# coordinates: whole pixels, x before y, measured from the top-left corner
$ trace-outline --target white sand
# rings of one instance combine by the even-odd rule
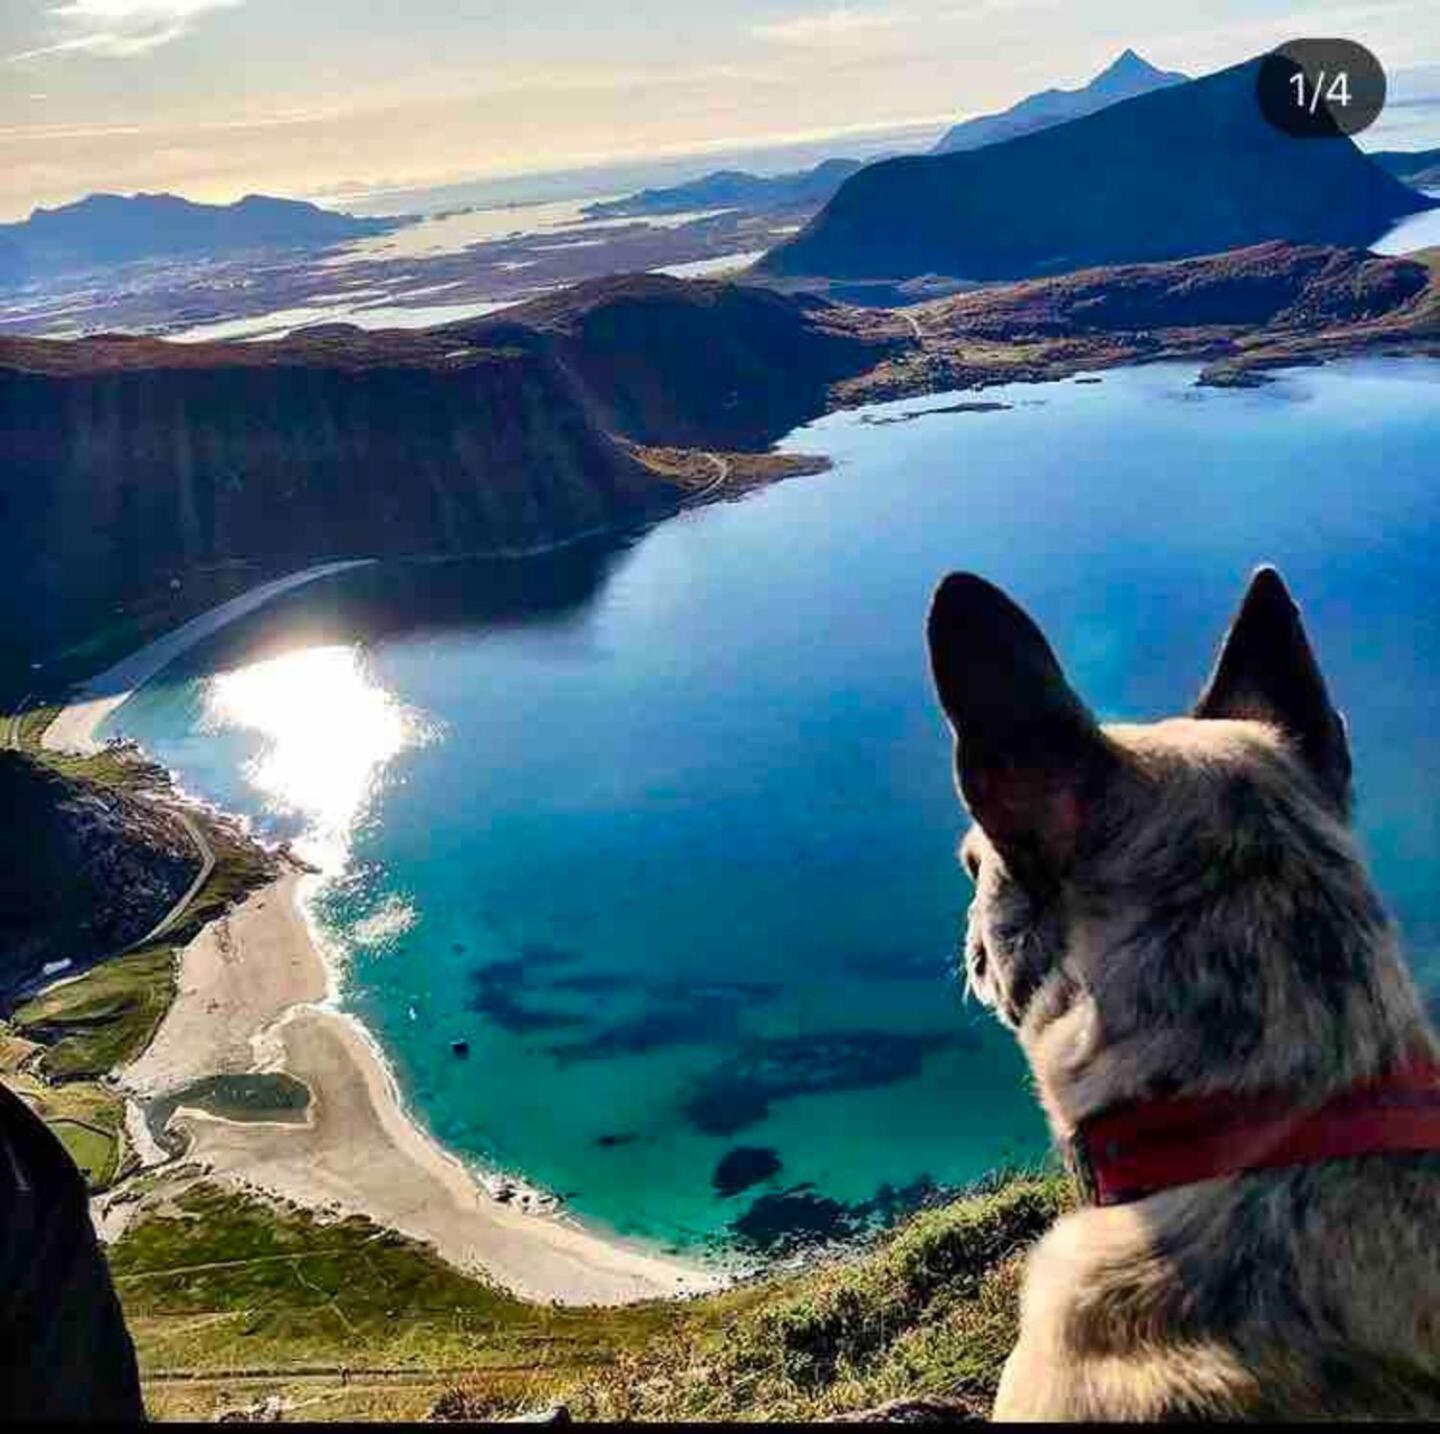
[[[230,1121],[183,1109],[172,1118],[191,1138],[187,1158],[208,1165],[212,1178],[255,1187],[313,1208],[337,1205],[433,1244],[440,1255],[460,1268],[482,1272],[524,1297],[573,1304],[610,1304],[698,1291],[721,1284],[721,1275],[588,1230],[566,1218],[529,1213],[492,1198],[472,1171],[433,1142],[409,1117],[385,1065],[365,1032],[348,1018],[315,1004],[327,995],[328,973],[297,904],[298,876],[287,874],[205,929],[183,952],[179,995],[146,1053],[122,1074],[125,1087],[138,1096],[155,1096],[210,1074],[283,1070],[307,1084],[313,1098],[304,1124]]]

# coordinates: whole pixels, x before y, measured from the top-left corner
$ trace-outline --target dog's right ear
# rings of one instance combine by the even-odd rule
[[[1052,887],[1069,865],[1093,795],[1114,761],[1113,753],[1087,708],[1069,686],[1051,648],[1034,621],[999,589],[975,575],[955,572],[944,579],[933,597],[927,627],[931,666],[939,697],[956,737],[956,766],[960,792],[970,811],[1019,881],[1034,888]]]
[[[1271,723],[1287,735],[1338,813],[1348,817],[1351,803],[1351,762],[1344,720],[1332,704],[1321,672],[1302,625],[1297,606],[1276,569],[1266,565],[1257,569],[1224,642],[1214,669],[1192,713],[1199,719],[1252,719]]]

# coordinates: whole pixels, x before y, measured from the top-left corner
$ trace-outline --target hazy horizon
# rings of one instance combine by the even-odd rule
[[[741,156],[788,155],[797,166],[834,153],[866,158],[907,132],[914,147],[959,119],[1006,107],[1034,90],[1082,85],[1129,46],[1160,68],[1205,74],[1301,34],[1348,34],[1371,45],[1403,91],[1440,93],[1440,13],[1426,0],[1347,3],[1223,0],[1204,27],[1131,0],[1113,0],[1077,9],[1030,0],[993,0],[965,7],[939,0],[885,6],[804,0],[717,0],[684,18],[649,0],[617,13],[536,4],[517,16],[496,5],[420,0],[355,21],[343,0],[318,0],[301,11],[272,0],[8,0],[0,19],[0,63],[11,82],[0,89],[0,219],[17,219],[92,192],[172,192],[223,203],[253,191],[323,199],[458,188],[493,191],[497,204],[556,195],[554,184],[598,184],[613,170],[617,189],[676,180]],[[1392,129],[1416,147],[1440,142],[1431,123],[1407,128],[1396,110],[1364,142]]]

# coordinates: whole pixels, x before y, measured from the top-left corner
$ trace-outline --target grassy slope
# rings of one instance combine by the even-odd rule
[[[215,868],[182,917],[157,944],[127,952],[26,1003],[14,1012],[11,1023],[16,1032],[46,1046],[35,1062],[40,1072],[53,1081],[95,1079],[134,1059],[145,1049],[174,997],[178,951],[208,923],[268,876],[269,865],[227,828],[194,813],[216,855]]]
[[[1009,1178],[992,1190],[916,1216],[869,1253],[711,1298],[686,1310],[669,1336],[571,1392],[572,1409],[585,1417],[617,1419],[815,1419],[866,1408],[902,1396],[940,1395],[959,1400],[980,1417],[988,1412],[1003,1362],[1015,1340],[1022,1253],[1069,1203],[1069,1183],[1057,1174]]]
[[[872,1250],[811,1271],[779,1276],[703,1299],[610,1309],[557,1309],[525,1303],[455,1271],[423,1247],[357,1217],[334,1221],[199,1184],[139,1221],[112,1247],[111,1263],[140,1355],[152,1416],[199,1418],[278,1395],[299,1418],[418,1418],[439,1405],[450,1414],[483,1419],[562,1400],[583,1418],[632,1419],[818,1418],[904,1395],[945,1394],[983,1414],[1014,1336],[1020,1253],[1069,1201],[1066,1182],[1049,1176],[1022,1178],[915,1218]]]

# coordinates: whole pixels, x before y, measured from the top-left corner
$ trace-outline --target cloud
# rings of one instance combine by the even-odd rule
[[[54,55],[79,53],[108,58],[131,58],[147,54],[189,33],[198,17],[207,12],[239,5],[244,0],[68,0],[51,8],[49,15],[62,26],[79,31],[53,43],[6,57],[14,62]]]
[[[768,42],[803,48],[850,48],[871,43],[877,38],[907,26],[912,18],[905,10],[894,8],[881,9],[840,6],[826,10],[801,14],[786,19],[760,23],[751,27],[751,34]]]

